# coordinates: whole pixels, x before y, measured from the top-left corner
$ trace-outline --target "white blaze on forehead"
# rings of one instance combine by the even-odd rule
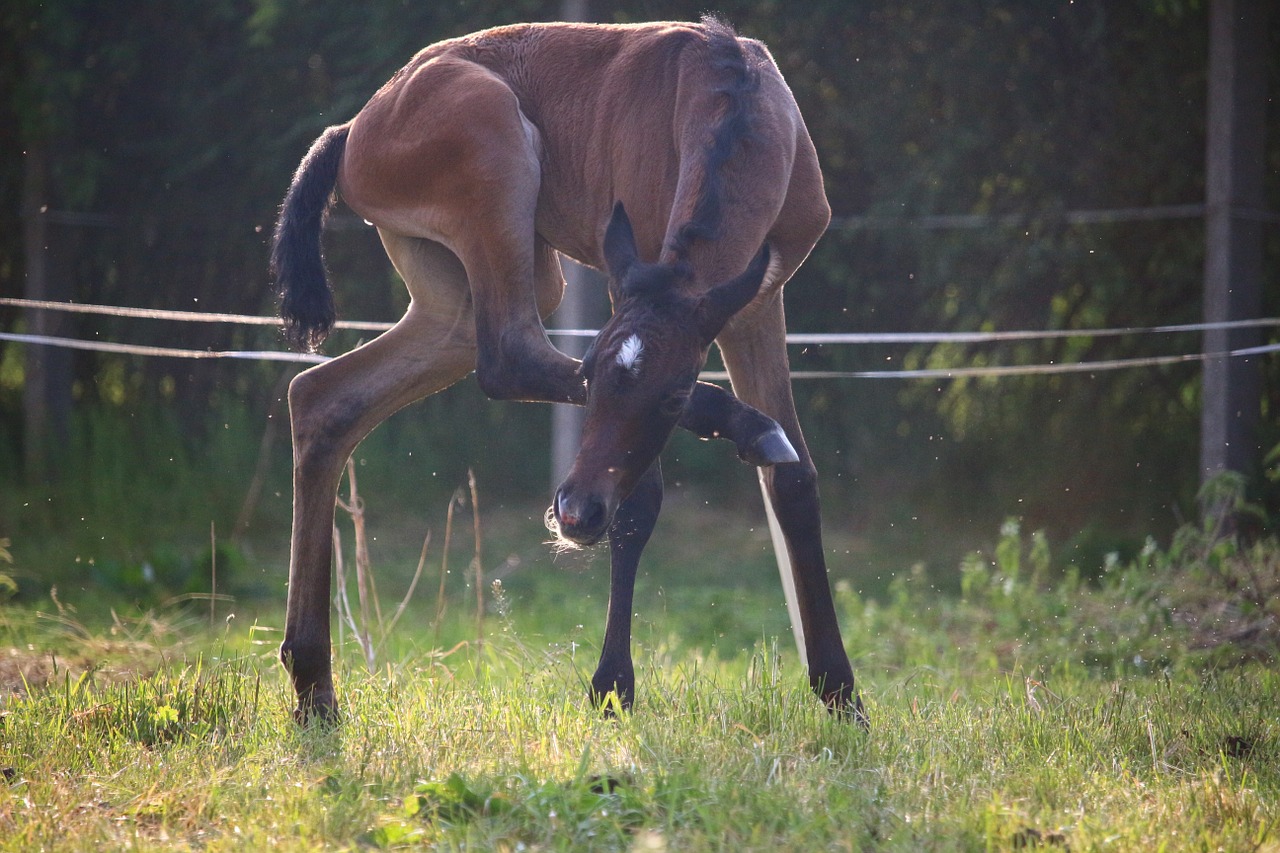
[[[633,373],[638,373],[643,355],[644,345],[638,335],[632,333],[622,344],[618,351],[616,360],[619,365]]]

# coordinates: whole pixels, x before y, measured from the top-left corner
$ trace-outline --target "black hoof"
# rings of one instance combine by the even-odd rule
[[[852,705],[848,704],[835,712],[842,721],[851,722],[857,725],[865,731],[869,731],[870,726],[869,719],[859,695],[855,695]]]
[[[325,693],[317,691],[299,696],[297,706],[293,713],[295,723],[302,727],[319,726],[330,728],[338,726],[341,722],[341,716],[334,693],[330,690]]]
[[[829,712],[832,716],[843,722],[853,723],[865,730],[869,730],[869,719],[859,694],[855,691],[845,689],[824,694],[821,697]]]
[[[614,719],[630,712],[632,708],[632,700],[630,695],[625,693],[621,694],[612,690],[602,693],[593,689],[589,697],[594,707],[596,707],[606,719]]]
[[[798,454],[783,430],[775,425],[772,429],[758,436],[739,452],[739,456],[745,463],[761,467],[800,461]]]
[[[633,702],[633,688],[626,685],[615,682],[610,684],[592,684],[589,693],[589,699],[594,707],[600,710],[603,716],[607,718],[615,718],[624,713],[630,712]]]

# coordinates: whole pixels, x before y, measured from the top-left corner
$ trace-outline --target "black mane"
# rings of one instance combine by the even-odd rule
[[[705,15],[700,22],[706,32],[711,68],[730,79],[716,91],[727,98],[725,111],[707,146],[702,189],[691,218],[680,227],[668,246],[679,260],[687,260],[693,242],[700,239],[707,240],[716,237],[721,223],[723,198],[723,167],[733,153],[734,146],[751,135],[750,110],[752,97],[759,87],[759,72],[748,63],[733,26],[713,15]]]
[[[691,271],[685,263],[668,264],[636,262],[628,271],[624,281],[620,283],[620,291],[624,298],[642,298],[651,302],[658,302],[678,293],[677,282],[689,275]]]

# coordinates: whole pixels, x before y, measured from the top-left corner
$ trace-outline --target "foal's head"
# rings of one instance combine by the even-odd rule
[[[680,264],[650,264],[639,261],[633,232],[623,207],[618,203],[606,232],[604,250],[614,303],[614,315],[597,336],[581,366],[588,395],[581,447],[571,471],[556,493],[552,509],[560,536],[577,544],[591,544],[606,533],[618,506],[657,458],[684,411],[711,344],[728,320],[758,293],[769,263],[769,250],[766,244],[741,275],[698,296],[687,295],[679,286],[687,272]]]

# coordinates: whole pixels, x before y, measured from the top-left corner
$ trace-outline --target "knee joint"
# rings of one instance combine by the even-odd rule
[[[811,461],[805,459],[798,462],[789,464],[776,466],[772,471],[772,486],[774,491],[780,498],[793,499],[816,493],[817,489],[817,472]]]
[[[499,354],[490,354],[482,352],[477,356],[476,379],[483,393],[491,400],[509,400],[520,397],[518,368]]]
[[[290,421],[296,467],[305,471],[326,470],[336,465],[340,467],[354,448],[359,425],[364,409],[360,401],[346,401],[339,404],[330,401],[326,404],[320,396],[322,385],[304,373],[292,380],[289,389]]]
[[[482,391],[492,400],[523,400],[565,402],[584,402],[585,391],[575,363],[548,345],[543,348],[510,334],[497,346],[479,348],[476,361],[476,377]]]

